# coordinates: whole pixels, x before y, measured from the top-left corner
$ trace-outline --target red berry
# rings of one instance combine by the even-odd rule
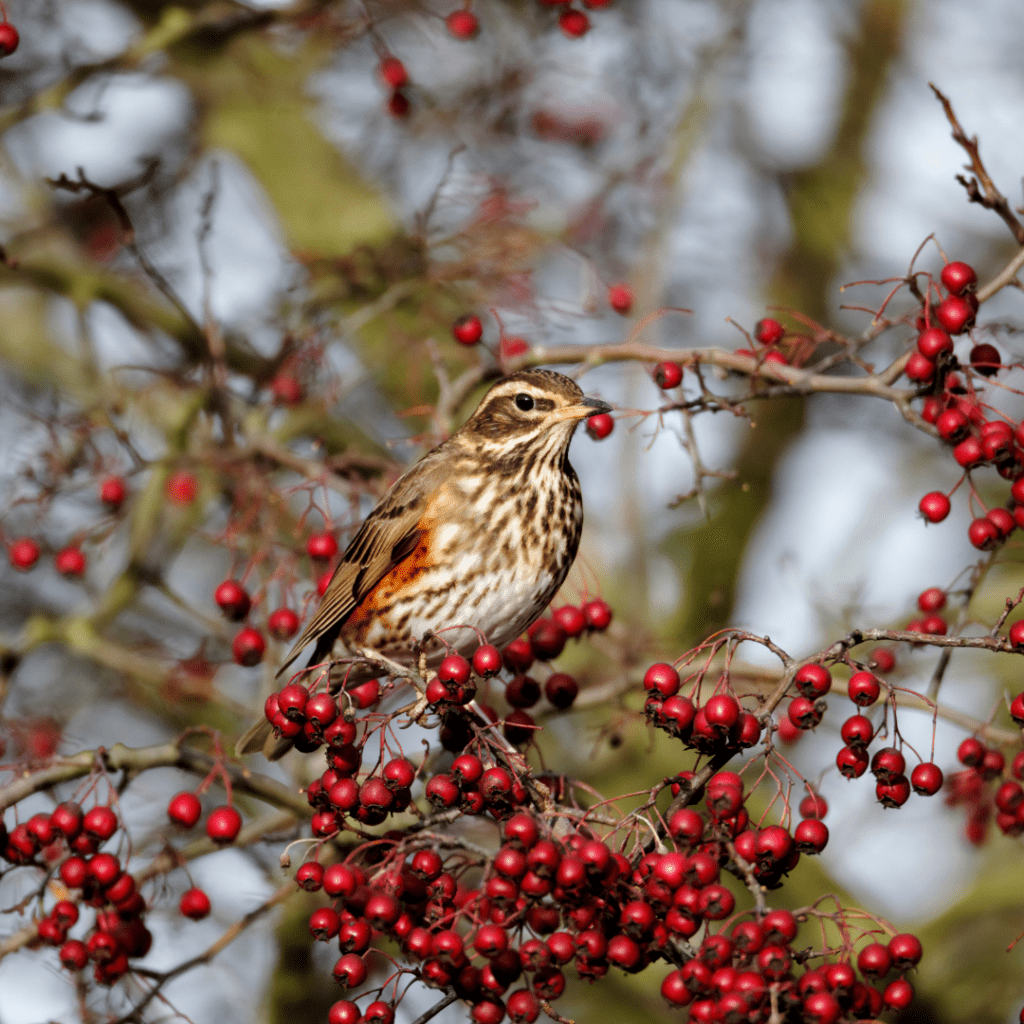
[[[337,542],[333,535],[326,532],[312,534],[308,539],[306,546],[307,553],[312,559],[320,561],[329,561],[337,554],[338,548]]]
[[[930,762],[925,762],[916,766],[911,775],[911,783],[916,793],[923,796],[933,796],[943,787],[943,773],[938,766]]]
[[[922,957],[922,947],[919,939],[912,934],[904,933],[895,936],[888,942],[888,949],[893,959],[894,966],[899,970],[907,970],[917,965]]]
[[[195,501],[199,492],[199,485],[197,479],[189,472],[182,470],[177,470],[169,476],[166,483],[166,492],[170,501],[179,505],[189,505]]]
[[[379,71],[382,80],[393,89],[398,89],[408,83],[408,73],[402,61],[393,56],[384,56],[381,61]]]
[[[477,344],[481,340],[483,333],[483,326],[479,317],[474,314],[466,314],[457,319],[453,324],[452,333],[455,340],[463,345],[469,346]],[[457,12],[467,14],[470,12]]]
[[[569,637],[576,638],[582,635],[587,627],[587,621],[582,609],[568,604],[557,609],[552,613],[552,617],[555,622]]]
[[[985,753],[985,746],[975,737],[969,737],[962,741],[958,748],[957,755],[959,761],[967,767],[977,767],[983,764]]]
[[[998,373],[1002,366],[998,350],[992,344],[982,343],[973,347],[970,353],[969,360],[973,370],[985,376],[992,376]]]
[[[972,521],[968,529],[968,539],[973,546],[980,550],[990,550],[997,546],[1000,540],[999,532],[995,525],[987,518],[979,518]]]
[[[663,697],[669,697],[678,693],[680,686],[680,677],[674,667],[666,663],[656,663],[648,668],[643,678],[643,686],[645,690],[659,694]]]
[[[586,618],[588,631],[604,632],[610,625],[613,613],[611,608],[603,599],[594,599],[584,604],[582,609]]]
[[[117,829],[118,823],[117,816],[109,806],[103,805],[97,805],[85,813],[82,822],[83,831],[101,842],[111,838]]]
[[[950,295],[932,310],[937,322],[951,335],[961,334],[974,321],[975,313],[975,308],[967,299],[959,296]]]
[[[960,409],[947,409],[938,416],[935,422],[936,428],[941,438],[948,443],[956,444],[964,439],[969,429],[969,423],[967,418]]]
[[[960,261],[955,261],[947,264],[943,269],[940,276],[943,285],[950,294],[959,296],[969,287],[977,283],[976,271],[968,264]]]
[[[899,1010],[905,1009],[914,999],[914,990],[910,983],[904,979],[897,979],[889,984],[885,989],[882,997],[884,1006],[890,1009]]]
[[[354,953],[346,953],[335,963],[332,973],[336,982],[347,988],[355,988],[362,984],[366,979],[368,971],[362,957]]]
[[[634,299],[631,289],[625,284],[620,283],[608,287],[608,302],[612,309],[622,315],[627,315],[631,310]],[[586,17],[579,12],[563,12],[567,14],[574,14],[583,19],[583,28],[581,32],[571,32],[566,29],[564,23],[561,27],[569,35],[582,35],[589,27],[589,22]]]
[[[818,794],[812,792],[805,796],[801,801],[798,809],[802,818],[809,819],[821,819],[825,817],[828,811],[828,804],[824,797]]]
[[[656,365],[653,377],[656,383],[661,389],[666,390],[672,389],[676,387],[681,383],[683,375],[682,367],[677,363],[668,361],[664,361]]]
[[[803,666],[797,671],[794,679],[797,688],[803,696],[812,699],[823,696],[830,691],[832,681],[830,671],[820,664],[811,663]]]
[[[597,441],[602,440],[608,436],[612,431],[614,426],[614,421],[610,415],[606,413],[598,413],[588,418],[586,422],[586,431],[590,437]]]
[[[934,491],[924,495],[919,504],[919,510],[922,516],[929,522],[938,523],[944,520],[949,514],[951,507],[948,497],[941,492]]]
[[[327,1019],[329,1024],[356,1024],[360,1020],[361,1014],[357,1004],[348,1000],[339,1000],[332,1005],[329,1010]]]
[[[533,655],[540,660],[547,661],[558,657],[564,649],[567,637],[564,631],[552,619],[542,618],[532,624],[528,630],[529,641]]]
[[[1011,702],[1010,707],[1010,714],[1014,721],[1019,725],[1024,726],[1024,693],[1015,696]]]
[[[0,22],[0,57],[8,56],[16,50],[19,44],[19,35],[15,27],[6,21]]]
[[[524,338],[515,336],[502,336],[500,346],[500,355],[502,359],[511,359],[524,354],[529,351],[530,345]]]
[[[233,621],[240,621],[247,616],[251,606],[251,599],[242,585],[235,580],[229,579],[222,582],[216,589],[214,595],[215,602],[227,618]]]
[[[905,372],[908,379],[920,384],[930,383],[935,377],[935,363],[927,358],[915,349],[911,353],[906,365]]]
[[[841,749],[837,755],[836,760],[837,766],[841,774],[848,779],[859,778],[866,771],[869,761],[866,751],[861,748],[857,748],[846,746]]]
[[[280,608],[273,611],[269,616],[267,622],[268,631],[276,639],[283,641],[291,639],[298,631],[300,622],[298,615],[290,608]]]
[[[26,571],[32,568],[38,559],[40,554],[39,544],[29,538],[19,538],[10,545],[9,552],[9,558],[11,566],[20,571]],[[6,23],[0,23],[1,28]]]
[[[842,1009],[839,1003],[831,993],[823,992],[813,992],[804,999],[802,1009],[802,1018],[805,1024],[836,1024],[843,1015]]]
[[[237,634],[232,644],[233,659],[240,665],[247,667],[255,666],[262,661],[265,651],[265,641],[259,631],[251,627],[246,627]]]
[[[502,658],[498,649],[488,643],[477,648],[473,656],[472,662],[473,670],[478,676],[485,678],[495,675],[501,670]]]
[[[765,345],[776,345],[782,340],[785,334],[785,330],[782,324],[778,321],[772,318],[763,318],[757,322],[754,328],[754,336],[757,341]]]
[[[824,822],[813,818],[809,818],[798,823],[794,831],[794,838],[796,849],[803,853],[812,854],[819,854],[826,847],[829,837],[829,831]]]
[[[879,647],[872,650],[870,657],[869,663],[876,671],[884,674],[890,672],[895,666],[896,661],[895,655],[891,649],[883,647]]]
[[[903,805],[910,796],[910,783],[904,775],[898,774],[889,776],[888,781],[879,781],[876,786],[876,798],[886,807],[898,807]]]
[[[238,811],[233,807],[225,805],[214,809],[206,820],[206,833],[215,843],[228,844],[234,842],[238,835],[242,824],[242,818]]]
[[[1004,539],[1010,535],[1016,528],[1016,523],[1013,517],[1005,508],[999,507],[994,507],[986,514],[986,518],[995,526],[1000,539]]]
[[[444,657],[438,670],[438,678],[447,685],[463,686],[470,680],[471,668],[470,663],[464,658],[457,654]]]
[[[917,602],[918,608],[923,612],[927,614],[938,612],[946,605],[946,595],[944,591],[937,587],[931,587],[922,592],[918,597]]]
[[[862,707],[870,706],[879,698],[881,688],[879,681],[870,672],[860,671],[853,675],[848,684],[848,695],[855,704]]]
[[[450,34],[457,39],[464,40],[473,38],[479,32],[479,23],[477,18],[471,11],[457,11],[450,14],[446,19],[446,26]]]
[[[192,828],[199,820],[202,809],[200,799],[192,792],[185,791],[174,795],[168,805],[167,813],[171,822],[184,828]]]
[[[934,362],[942,352],[953,352],[953,343],[949,334],[938,328],[929,328],[922,332],[917,339],[917,350],[927,359]]]
[[[550,703],[560,710],[565,710],[573,704],[579,692],[579,686],[576,680],[570,675],[566,673],[555,673],[546,680],[544,686],[545,695]]]
[[[953,452],[954,459],[963,469],[970,469],[982,464],[986,459],[985,451],[982,441],[978,438],[969,436],[955,446]]]
[[[79,940],[69,940],[60,948],[59,957],[63,966],[69,970],[83,970],[88,962],[88,951],[86,945]],[[1,30],[4,23],[0,23]]]
[[[191,888],[185,892],[181,898],[179,908],[181,914],[193,920],[200,920],[204,918],[210,913],[211,905],[209,898],[203,890],[198,888]]]
[[[272,380],[270,386],[273,399],[278,405],[293,405],[299,403],[303,397],[302,385],[296,377],[289,373],[278,373]]]
[[[67,577],[80,577],[85,572],[86,564],[85,556],[77,546],[70,546],[61,550],[55,555],[54,564],[58,572]]]
[[[119,476],[111,476],[101,482],[99,493],[101,502],[105,504],[115,511],[122,505],[127,496],[127,490],[124,480]]]

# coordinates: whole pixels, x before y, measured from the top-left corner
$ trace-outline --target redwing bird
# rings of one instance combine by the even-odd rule
[[[500,648],[524,632],[541,615],[566,578],[577,552],[584,517],[578,478],[567,458],[570,441],[580,420],[612,408],[600,399],[587,398],[572,379],[550,370],[534,369],[511,374],[492,386],[466,424],[400,476],[365,519],[340,560],[320,604],[280,668],[282,674],[311,642],[315,644],[310,666],[368,647],[394,660],[411,665],[421,649],[435,665],[449,648],[467,655],[481,643],[480,634]],[[260,749],[271,730],[265,719],[240,738],[238,754]],[[264,750],[270,758],[280,757],[291,743],[270,737]],[[381,672],[363,668],[348,674],[349,682],[372,678]]]

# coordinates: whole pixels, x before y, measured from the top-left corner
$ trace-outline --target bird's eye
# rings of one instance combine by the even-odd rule
[[[514,399],[516,407],[522,411],[529,411],[533,409],[535,405],[534,397],[526,393],[519,393]]]

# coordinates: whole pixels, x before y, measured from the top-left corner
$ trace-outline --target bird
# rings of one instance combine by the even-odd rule
[[[569,444],[580,421],[613,408],[601,399],[588,397],[569,376],[537,367],[513,373],[493,384],[466,423],[396,480],[360,525],[337,565],[320,604],[280,666],[280,677],[311,642],[316,645],[306,668],[368,648],[401,664],[413,666],[422,651],[435,667],[447,653],[471,654],[483,637],[500,649],[521,634],[542,614],[563,583],[576,557],[584,521],[579,480],[568,459]],[[271,734],[270,723],[263,718],[240,739],[235,751],[241,755],[261,748],[271,760],[284,755],[291,743]],[[359,679],[383,674],[369,667]]]

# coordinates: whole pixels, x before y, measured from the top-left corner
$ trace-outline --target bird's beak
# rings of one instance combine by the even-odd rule
[[[592,397],[584,397],[574,409],[580,417],[588,417],[595,414],[611,412],[613,407],[606,402],[600,399]]]
[[[553,415],[558,421],[569,420],[577,422],[598,413],[612,411],[612,406],[600,399],[589,397],[584,397],[576,404],[565,408]]]

